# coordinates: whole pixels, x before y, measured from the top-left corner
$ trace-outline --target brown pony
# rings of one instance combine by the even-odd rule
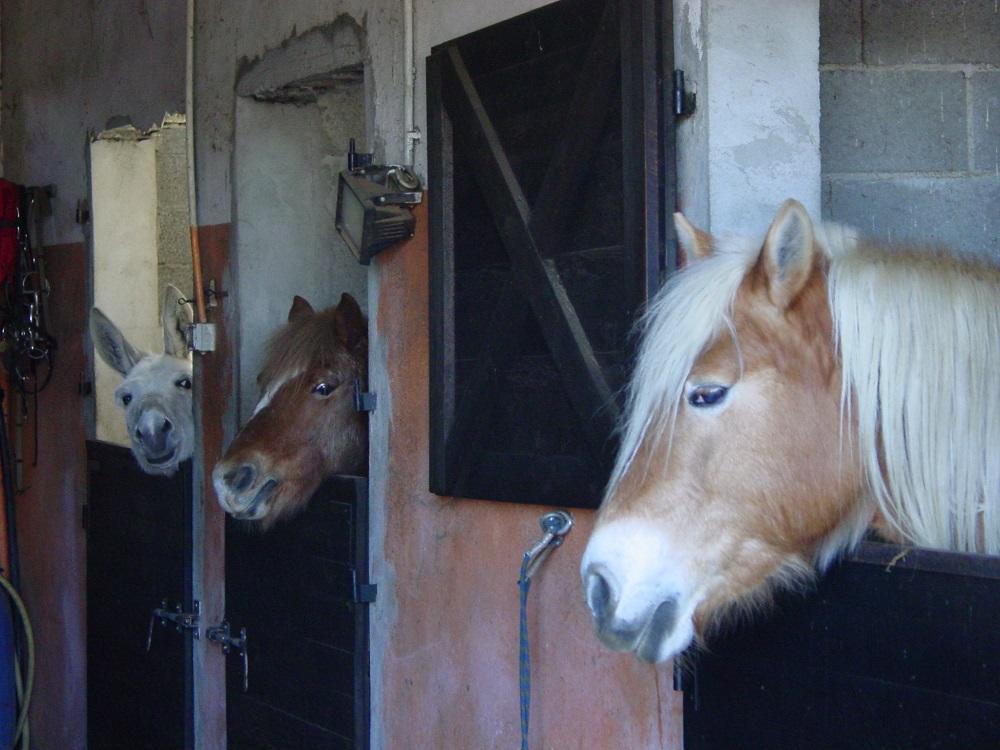
[[[295,296],[286,325],[270,338],[258,384],[262,395],[250,420],[236,436],[225,455],[214,467],[213,480],[219,502],[225,511],[237,518],[257,522],[266,530],[278,519],[291,516],[303,508],[324,478],[333,474],[367,474],[368,423],[366,415],[354,409],[354,383],[366,381],[368,348],[367,323],[354,297],[344,292],[338,305],[316,313],[306,300]]]
[[[678,236],[692,262],[669,282],[645,315],[638,363],[631,381],[621,448],[581,569],[586,596],[601,641],[652,663],[678,654],[728,612],[765,603],[776,586],[800,584],[856,543],[871,525],[892,541],[963,551],[1000,552],[1000,321],[1000,267],[980,259],[873,245],[840,226],[813,226],[803,206],[790,200],[781,207],[763,242],[717,242],[676,214]]]

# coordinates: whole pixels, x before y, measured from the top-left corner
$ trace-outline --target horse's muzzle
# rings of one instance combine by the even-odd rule
[[[262,481],[256,466],[248,462],[229,469],[219,463],[213,473],[213,481],[219,501],[225,511],[235,517],[253,520],[258,519],[263,515],[261,512],[279,484],[278,480],[272,477],[268,477]]]
[[[609,648],[616,651],[633,651],[641,661],[653,663],[660,659],[661,645],[675,629],[679,607],[677,597],[670,597],[658,603],[649,616],[626,619],[616,618],[617,599],[612,586],[600,570],[590,569],[585,577],[585,583],[587,602],[595,622],[598,638]]]

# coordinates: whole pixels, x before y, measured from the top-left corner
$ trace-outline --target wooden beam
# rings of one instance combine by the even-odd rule
[[[566,388],[567,395],[579,416],[584,434],[594,454],[605,463],[610,456],[610,440],[618,414],[618,407],[552,260],[542,258],[531,230],[531,211],[488,114],[485,110],[458,49],[453,46],[445,50],[441,60],[441,95],[452,120],[456,143],[470,159],[482,191],[491,197],[489,204],[497,230],[511,260],[513,273],[530,302]]]
[[[549,161],[541,187],[532,208],[529,228],[543,256],[551,256],[562,235],[568,210],[578,198],[578,191],[602,134],[618,70],[619,56],[617,2],[608,0],[578,77],[573,97],[564,119],[566,137],[559,140]],[[451,427],[443,437],[445,466],[439,469],[449,492],[459,495],[465,493],[465,483],[473,466],[471,459],[481,444],[495,401],[489,397],[499,386],[505,366],[512,358],[530,309],[512,283],[507,282],[492,313],[489,329],[495,333],[483,341],[476,358],[476,365],[460,403],[453,404],[453,418],[448,419]],[[440,52],[428,61],[428,84],[434,101],[440,95]],[[443,111],[429,118],[439,138],[445,129],[450,130]],[[442,230],[435,231],[435,221],[432,214],[432,236],[438,237]],[[451,143],[441,147],[451,159]],[[443,171],[451,166],[450,159],[446,165],[433,165]],[[435,246],[442,249],[444,237]],[[445,262],[443,257],[431,262]]]

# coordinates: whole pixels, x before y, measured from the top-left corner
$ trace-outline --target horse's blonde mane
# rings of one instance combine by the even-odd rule
[[[1000,428],[1000,268],[984,260],[941,253],[884,248],[860,241],[852,230],[829,224],[816,227],[816,241],[830,259],[828,286],[836,343],[843,365],[842,406],[845,424],[856,420],[864,471],[873,501],[904,537],[919,545],[967,551],[1000,552]],[[644,440],[651,440],[649,456],[670,439],[687,379],[700,354],[722,333],[732,329],[731,309],[740,284],[757,257],[761,244],[730,239],[719,244],[712,255],[675,274],[653,300],[637,327],[643,338],[626,398],[621,446],[605,495],[610,497],[635,459]]]
[[[842,409],[853,411],[866,480],[872,496],[885,517],[903,537],[919,545],[963,551],[1000,552],[1000,349],[1000,268],[981,259],[930,252],[919,252],[857,243],[854,248],[832,246],[828,289],[843,372]]]

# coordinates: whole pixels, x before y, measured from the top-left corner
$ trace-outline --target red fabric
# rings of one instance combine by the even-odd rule
[[[0,179],[0,284],[6,283],[11,277],[13,273],[17,247],[17,230],[16,226],[19,202],[19,186],[7,180]]]

